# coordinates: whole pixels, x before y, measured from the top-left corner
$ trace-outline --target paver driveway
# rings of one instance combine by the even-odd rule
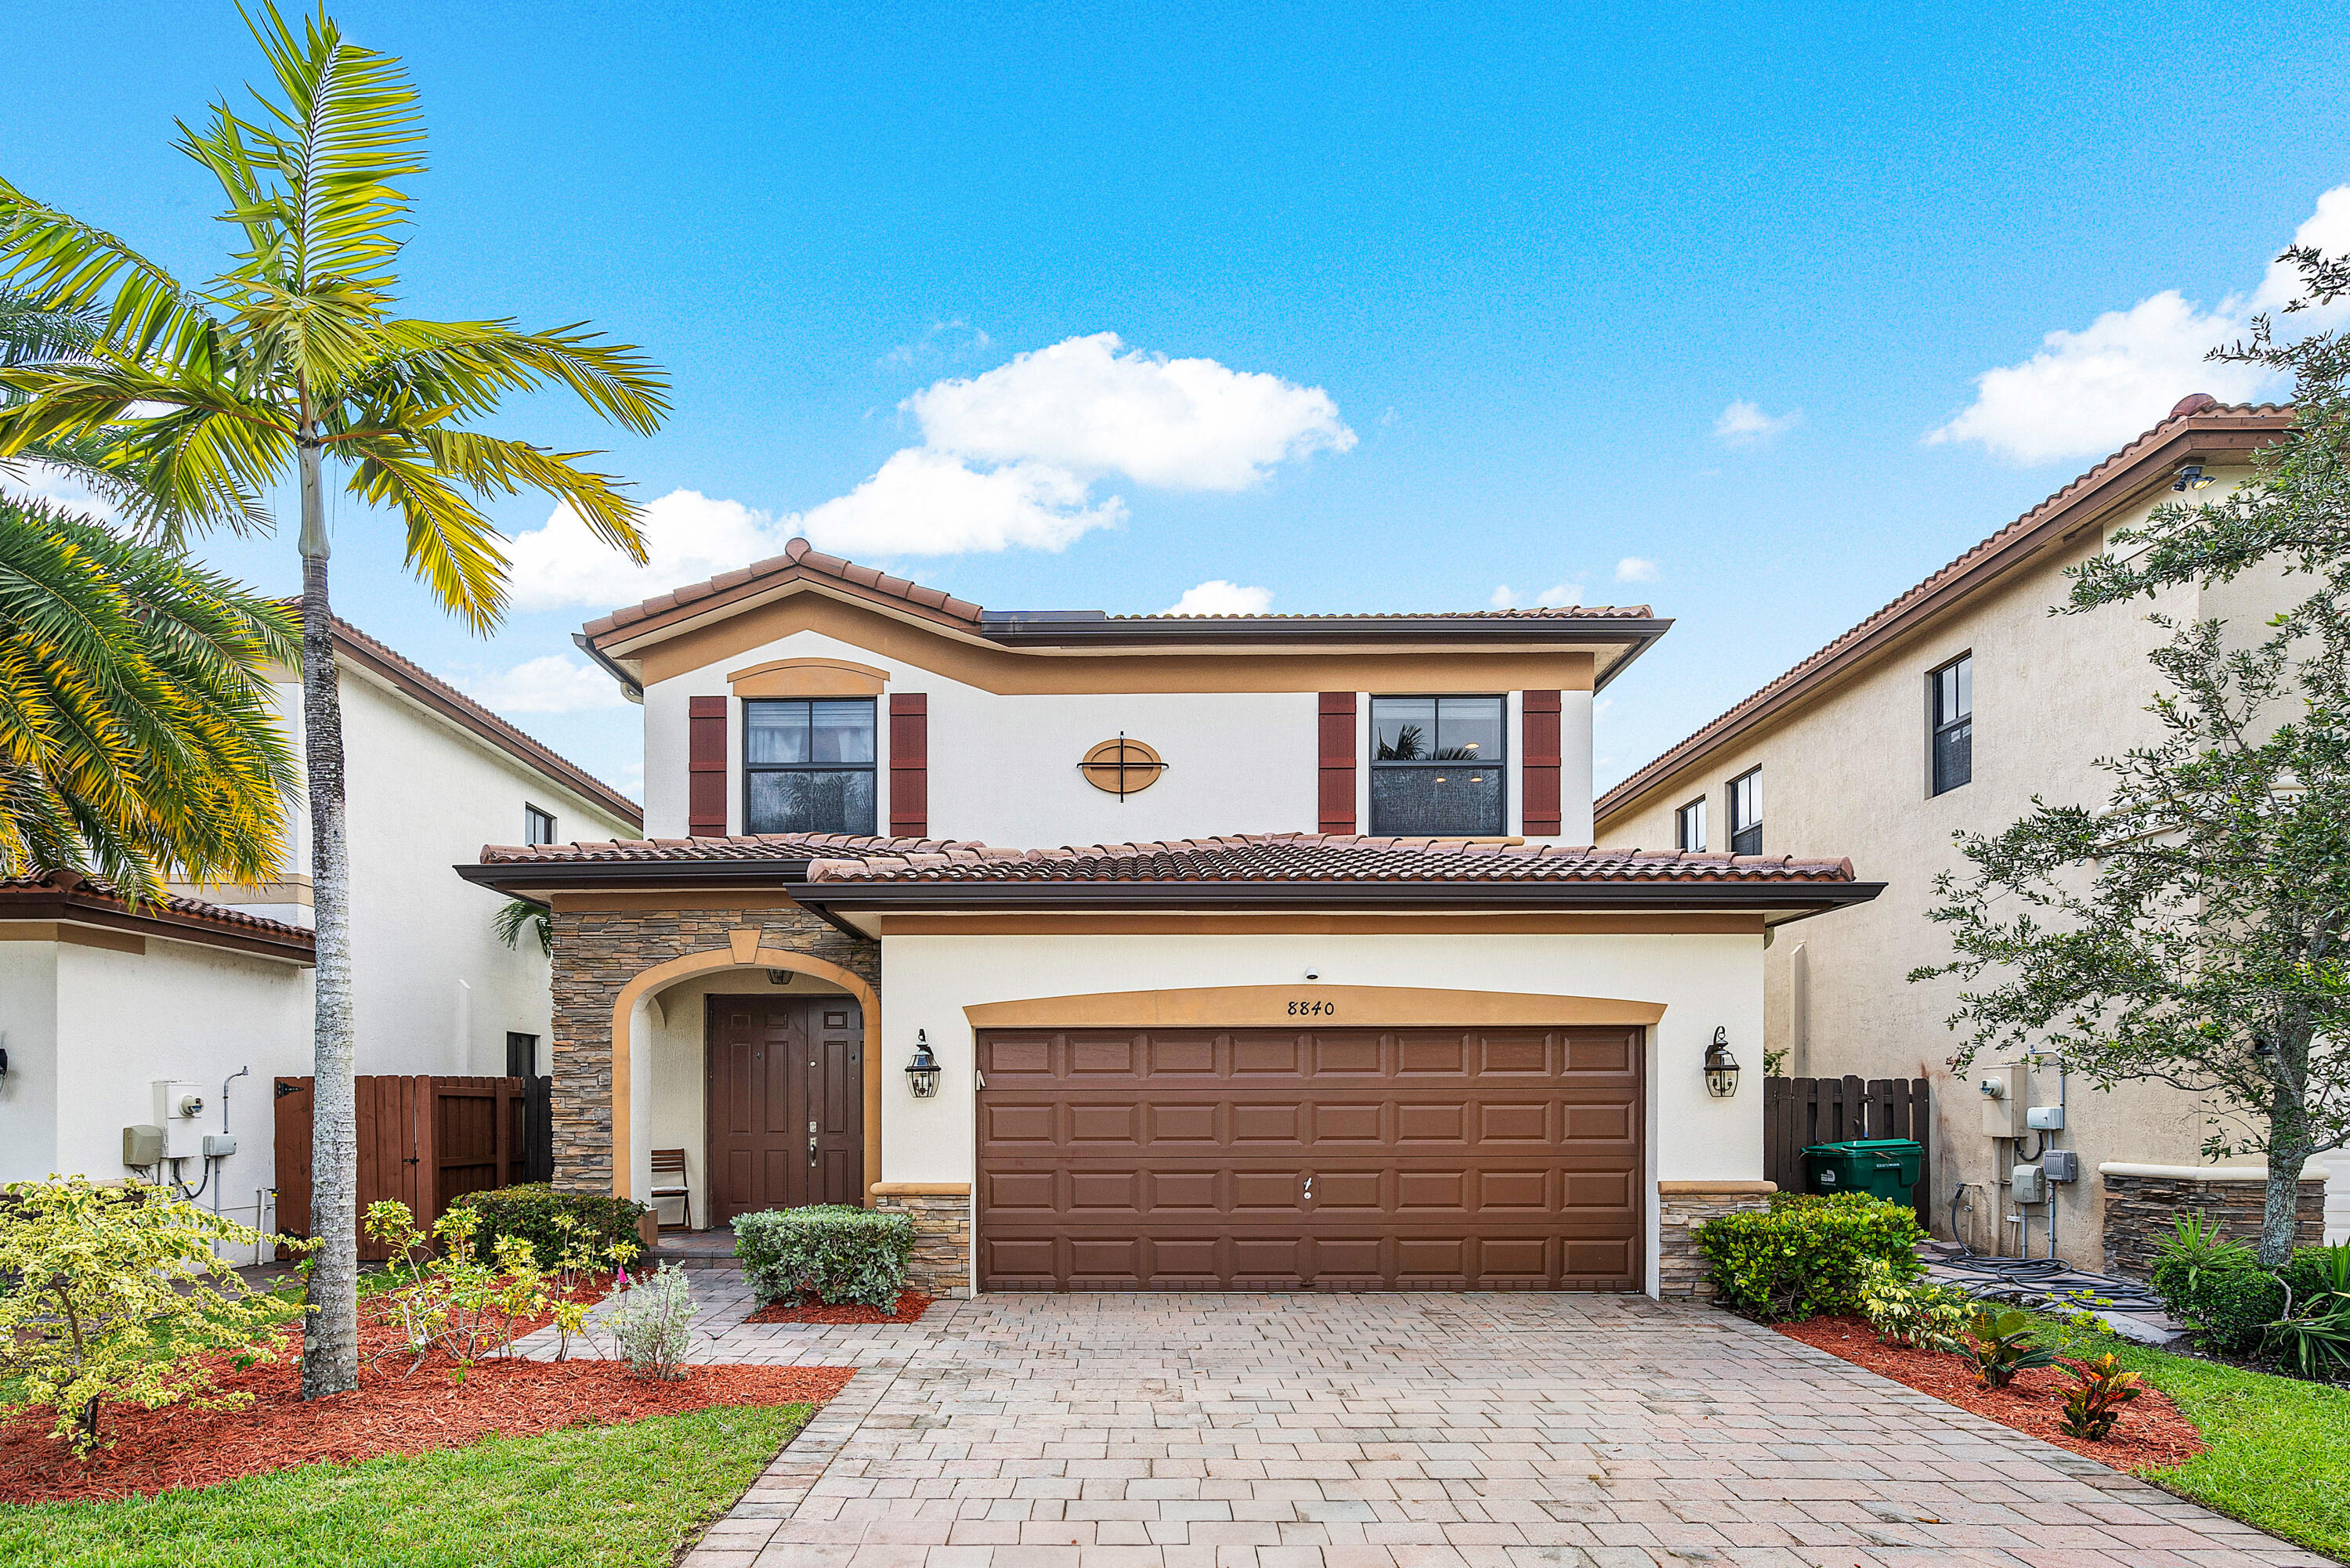
[[[687,1559],[690,1568],[1543,1568],[1625,1564],[2027,1564],[2049,1568],[2325,1563],[2217,1514],[1721,1314],[1636,1298],[1561,1294],[1302,1294],[997,1295],[937,1305],[910,1328],[743,1327],[725,1331],[709,1358],[858,1362],[860,1374]],[[735,1275],[706,1293],[714,1318],[735,1323],[743,1308]]]

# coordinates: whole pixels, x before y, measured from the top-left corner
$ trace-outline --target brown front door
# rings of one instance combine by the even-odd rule
[[[979,1268],[983,1289],[1285,1288],[1642,1289],[1643,1032],[1636,1028],[1269,1031],[990,1031],[981,1033]]]
[[[708,999],[706,1143],[712,1224],[723,1225],[739,1213],[820,1203],[862,1204],[863,1199],[862,1023],[860,1008],[848,999],[713,995]]]

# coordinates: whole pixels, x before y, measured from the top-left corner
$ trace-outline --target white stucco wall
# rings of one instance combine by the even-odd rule
[[[151,1083],[161,1078],[198,1084],[207,1104],[196,1133],[222,1131],[221,1085],[242,1066],[252,1070],[229,1090],[227,1129],[238,1138],[238,1153],[219,1164],[199,1200],[244,1222],[254,1222],[255,1189],[274,1183],[274,1076],[308,1072],[311,991],[307,971],[287,963],[151,938],[143,955],[57,942],[0,943],[0,1027],[8,1034],[12,1071],[0,1098],[0,1180],[37,1179],[57,1170],[111,1180],[128,1174],[120,1160],[122,1127],[154,1121]],[[190,1158],[182,1170],[190,1186],[203,1177],[203,1161]],[[50,1021],[46,1043],[35,1034],[43,1012]],[[28,971],[47,968],[47,985]]]
[[[884,937],[881,1032],[868,1042],[882,1053],[883,1181],[973,1181],[975,1174],[974,1037],[962,1009],[974,1003],[1087,993],[1236,985],[1295,985],[1303,996],[1320,985],[1399,986],[1608,997],[1663,1003],[1667,1012],[1649,1038],[1647,1227],[1652,1282],[1657,1242],[1656,1181],[1669,1179],[1754,1179],[1762,1175],[1761,1064],[1763,941],[1760,936],[1344,935]],[[1719,1101],[1706,1094],[1700,1063],[1716,1027],[1723,1027],[1749,1070],[1736,1097]],[[924,1030],[945,1068],[936,1097],[917,1102],[899,1081],[918,1029]]]
[[[509,1030],[538,1036],[540,1069],[547,1066],[552,1031],[549,963],[530,937],[510,950],[490,930],[502,897],[461,880],[451,867],[476,860],[484,845],[521,843],[525,803],[555,814],[559,841],[635,837],[637,829],[387,686],[347,668],[341,688],[352,886],[354,1002],[360,1074],[498,1075],[505,1071],[505,1034]],[[297,753],[301,742],[298,686],[277,689]],[[296,835],[296,869],[309,874],[307,821]]]

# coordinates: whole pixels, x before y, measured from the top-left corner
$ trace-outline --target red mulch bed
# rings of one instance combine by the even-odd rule
[[[2022,1371],[2006,1391],[1982,1389],[1969,1367],[1957,1355],[1885,1345],[1865,1322],[1854,1318],[1823,1317],[1774,1325],[1779,1333],[1981,1416],[2121,1470],[2140,1472],[2174,1467],[2206,1450],[2199,1434],[2168,1397],[2150,1387],[2126,1407],[2107,1439],[2094,1443],[2064,1434],[2060,1424],[2064,1397],[2076,1383],[2057,1366]]]
[[[753,1324],[794,1323],[839,1324],[910,1324],[917,1321],[936,1298],[910,1290],[900,1293],[894,1312],[889,1314],[861,1303],[827,1305],[809,1299],[794,1303],[777,1302],[764,1305],[743,1321]]]
[[[854,1368],[699,1365],[670,1383],[633,1376],[621,1364],[576,1359],[559,1364],[496,1358],[478,1362],[456,1383],[452,1363],[436,1355],[405,1376],[411,1357],[400,1351],[372,1366],[368,1357],[400,1342],[387,1325],[362,1322],[359,1386],[352,1392],[306,1403],[299,1396],[299,1329],[286,1332],[281,1360],[240,1371],[218,1362],[220,1387],[256,1396],[243,1408],[208,1411],[180,1406],[151,1411],[117,1406],[106,1413],[104,1430],[114,1442],[81,1462],[48,1429],[55,1417],[45,1408],[0,1426],[0,1504],[110,1499],[216,1484],[304,1464],[338,1463],[461,1447],[491,1436],[528,1437],[578,1425],[616,1425],[722,1406],[820,1403],[838,1393]]]

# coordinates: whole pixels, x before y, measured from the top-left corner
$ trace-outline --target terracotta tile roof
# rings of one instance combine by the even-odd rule
[[[1856,880],[1849,861],[1621,850],[1460,839],[1373,837],[1296,834],[1237,836],[1177,841],[1020,850],[961,841],[810,835],[791,835],[529,846],[488,846],[482,853],[484,865],[806,860],[808,882],[1108,883],[1395,883],[1399,882],[1721,884],[1850,883]]]
[[[533,769],[546,774],[627,823],[641,826],[642,808],[610,786],[380,641],[338,617],[333,626],[344,656],[382,676],[414,698]],[[298,600],[286,602],[298,612]]]
[[[795,567],[807,574],[834,577],[886,597],[899,599],[945,618],[968,622],[976,628],[982,607],[938,590],[815,550],[805,538],[793,538],[782,554],[698,583],[689,584],[588,622],[583,629],[590,639],[766,577],[778,576]]]
[[[2017,563],[2029,558],[2031,539],[2092,495],[2097,489],[2181,435],[2213,431],[2282,431],[2290,424],[2292,408],[2274,404],[2223,406],[2205,393],[2182,399],[2166,419],[1844,633],[1638,769],[1599,798],[1595,808],[1599,822],[1624,807],[1805,686],[1810,678],[1889,639],[1902,629],[1910,617],[1973,573],[2003,567],[2002,556],[2013,555]]]
[[[134,907],[104,880],[60,874],[46,877],[22,876],[0,877],[0,912],[5,912],[9,902],[61,898],[128,914],[158,912],[158,906]],[[311,945],[316,938],[308,928],[182,896],[168,895],[161,900],[160,911],[179,920]]]
[[[1502,610],[1381,613],[1370,614],[1122,615],[1080,612],[991,615],[977,605],[918,583],[813,549],[805,538],[794,538],[781,555],[670,591],[587,622],[582,630],[592,640],[704,600],[760,590],[790,575],[832,578],[886,599],[894,599],[988,637],[1011,629],[1011,623],[1030,621],[1056,624],[1109,623],[1128,628],[1192,624],[1305,626],[1326,622],[1403,622],[1439,620],[1475,623],[1510,620],[1561,624],[1587,619],[1648,620],[1653,618],[1649,607],[1575,606]]]

